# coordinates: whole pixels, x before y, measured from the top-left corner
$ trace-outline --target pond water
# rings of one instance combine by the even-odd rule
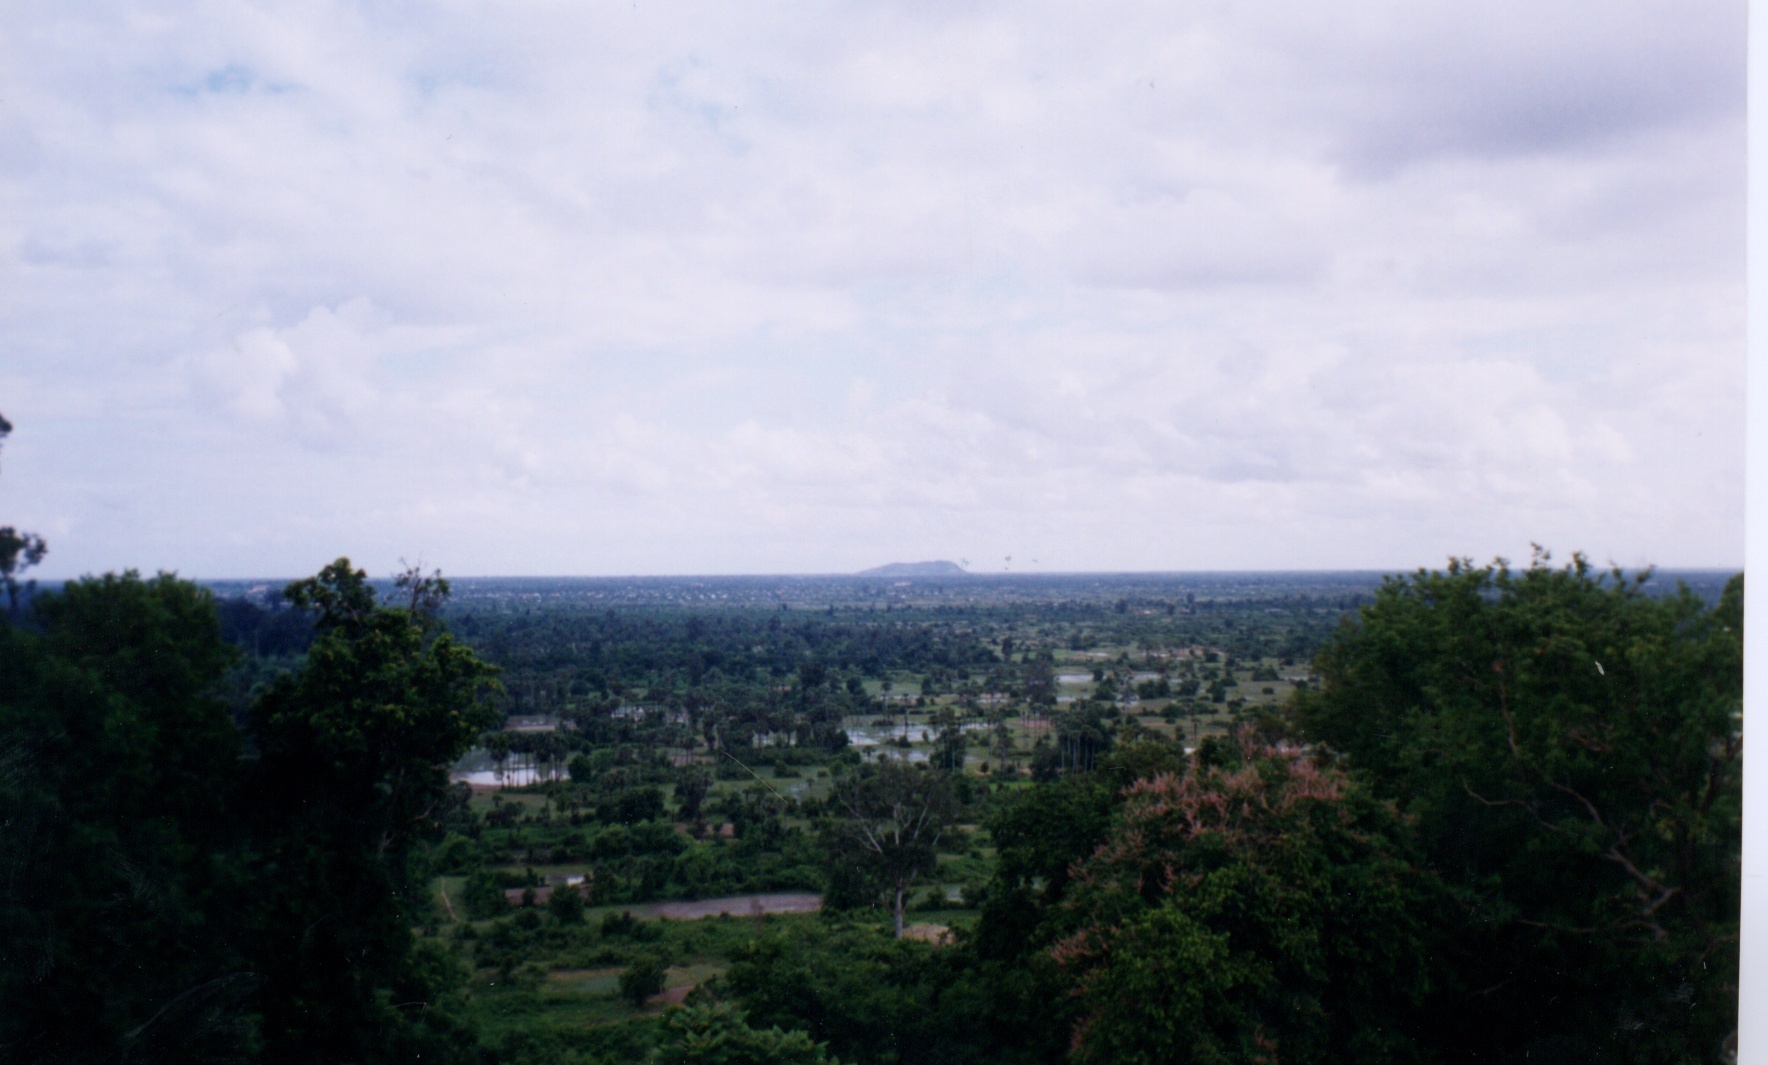
[[[546,779],[566,779],[567,775],[562,764],[549,773],[536,766],[531,757],[512,754],[500,769],[489,751],[476,747],[460,759],[451,769],[449,777],[451,783],[466,783],[479,787],[518,787],[536,783]]]
[[[1077,684],[1092,683],[1093,679],[1092,674],[1070,673],[1061,673],[1056,675],[1056,680],[1062,684]],[[1158,680],[1160,673],[1148,671],[1140,671],[1131,674],[1132,682],[1139,683],[1145,681]]]
[[[880,760],[887,759],[917,763],[923,763],[929,761],[929,753],[924,749],[906,749],[884,746],[876,748],[875,757]]]
[[[931,743],[937,736],[937,730],[930,725],[918,724],[886,726],[874,724],[877,718],[851,717],[844,720],[842,728],[847,734],[851,745],[857,747],[875,746],[886,743],[893,743],[906,735],[911,743]],[[967,732],[983,730],[989,726],[982,722],[972,722],[960,726],[961,731]]]
[[[851,745],[857,747],[872,746],[899,740],[906,735],[910,742],[923,743],[932,739],[936,733],[930,726],[917,724],[889,726],[881,726],[868,723],[860,723],[866,719],[847,719],[843,726]]]

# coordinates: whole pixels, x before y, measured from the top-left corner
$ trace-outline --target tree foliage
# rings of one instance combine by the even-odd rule
[[[1074,870],[1059,918],[1069,929],[1051,951],[1085,1010],[1074,1034],[1074,1057],[1083,1062],[1316,1062],[1414,1059],[1420,1054],[1410,1030],[1430,988],[1431,919],[1442,900],[1438,884],[1408,861],[1405,827],[1396,812],[1298,749],[1268,746],[1244,731],[1231,769],[1199,763],[1182,773],[1166,773],[1131,784],[1104,843]]]
[[[18,531],[14,526],[0,526],[0,586],[4,587],[8,597],[9,612],[16,617],[18,611],[20,586],[17,575],[41,562],[47,553],[47,542],[38,534]],[[0,414],[0,443],[9,436],[13,425]]]
[[[932,772],[901,761],[888,761],[863,767],[836,783],[830,802],[839,815],[824,832],[832,863],[845,868],[888,895],[898,938],[903,934],[904,897],[920,876],[937,866],[936,845],[958,809],[946,774]]]
[[[620,994],[633,1006],[641,1006],[650,998],[662,992],[665,986],[667,967],[664,961],[654,954],[642,954],[626,967],[619,977]]]
[[[483,694],[490,668],[442,632],[434,616],[378,605],[360,573],[341,560],[314,579],[290,586],[290,599],[316,613],[320,632],[303,669],[280,680],[254,704],[243,732],[215,693],[238,653],[224,641],[209,593],[166,574],[147,581],[132,573],[80,580],[34,600],[39,632],[0,627],[0,948],[0,1056],[19,1061],[357,1061],[450,1060],[465,1049],[443,1003],[458,977],[411,937],[421,893],[413,877],[416,848],[433,835],[447,801],[446,767],[493,718]]]
[[[778,1028],[757,1029],[750,1026],[742,1012],[727,1004],[689,1006],[668,1012],[664,1021],[664,1037],[653,1060],[656,1065],[839,1065],[803,1031],[783,1031]]]
[[[747,1011],[752,1024],[802,1030],[845,1060],[870,1065],[934,1065],[938,1063],[1023,1063],[1059,1060],[1063,1046],[1061,1030],[1045,1022],[1047,1014],[1060,1003],[1045,996],[1052,989],[1030,980],[1022,965],[980,959],[963,942],[942,948],[910,939],[895,939],[877,926],[835,920],[768,931],[740,953],[729,970],[727,987]]]
[[[1235,737],[1203,736],[1191,752],[1108,703],[1081,699],[1053,716],[1030,782],[965,775],[962,719],[936,710],[935,768],[831,755],[844,715],[878,708],[860,678],[926,667],[924,690],[972,696],[1055,680],[1037,630],[894,622],[870,628],[838,620],[601,612],[573,620],[515,611],[475,623],[526,669],[521,707],[563,707],[557,733],[491,733],[491,749],[572,771],[528,801],[468,809],[445,768],[498,721],[492,669],[443,628],[447,582],[412,566],[386,602],[345,559],[286,589],[276,610],[240,600],[220,620],[208,592],[168,575],[89,578],[33,599],[26,625],[0,625],[0,1061],[336,1062],[625,1060],[909,1063],[1103,1061],[1708,1061],[1734,1023],[1740,802],[1741,580],[1715,604],[1542,557],[1525,570],[1459,564],[1389,582],[1317,660],[1324,684]],[[681,926],[612,915],[584,924],[582,906],[824,886],[827,914]],[[888,904],[900,935],[907,894],[938,869],[940,845],[981,920],[939,945],[895,937],[873,914],[841,915],[839,903]],[[640,1004],[631,1020],[567,1032],[542,972],[628,965],[620,984]],[[734,963],[686,1009],[645,1010],[670,957],[698,967],[710,942]],[[557,887],[547,907],[509,910],[503,890],[540,884],[534,866],[583,865],[593,900]],[[426,886],[437,873],[465,878],[447,908],[492,923],[439,938],[415,932],[439,917]],[[1171,687],[1227,686],[1234,674],[1213,653],[1187,663]],[[756,747],[778,777],[811,778],[789,798],[730,752]],[[668,784],[681,817],[731,823],[701,841],[664,820]],[[961,817],[986,825],[989,860],[946,827]],[[1165,624],[1126,598],[1122,624]],[[1128,655],[1109,668],[1120,696],[1134,679]],[[1198,602],[1196,624],[1240,625]],[[723,752],[715,767],[687,763],[701,745]],[[814,766],[835,774],[825,799]],[[486,1024],[481,1047],[462,1017]]]
[[[1479,926],[1480,944],[1463,958],[1467,994],[1454,1005],[1472,1053],[1551,1053],[1563,1059],[1674,1060],[1706,1055],[1734,1024],[1741,833],[1742,577],[1735,578],[1713,608],[1688,591],[1653,598],[1638,577],[1595,573],[1582,557],[1556,568],[1540,553],[1526,570],[1456,564],[1393,581],[1328,646],[1317,661],[1325,688],[1301,697],[1294,716],[1302,735],[1344,753],[1350,769],[1414,818],[1430,863],[1453,885]]]
[[[240,737],[212,690],[236,655],[221,639],[208,593],[165,575],[145,581],[130,573],[76,582],[34,601],[40,632],[0,625],[0,967],[0,1058],[23,1061],[100,1059],[123,1053],[144,1061],[243,1052],[247,1043],[241,1002],[257,985],[237,948],[248,929],[239,905],[248,877],[237,861],[241,834],[233,813],[239,780]]]
[[[424,903],[422,887],[411,878],[413,851],[421,841],[438,836],[449,764],[495,721],[495,711],[485,698],[493,670],[442,629],[433,612],[379,605],[364,573],[341,559],[284,592],[291,603],[315,612],[318,633],[302,670],[279,681],[253,707],[251,721],[260,757],[249,798],[257,817],[259,858],[276,871],[261,899],[264,936],[256,960],[266,979],[262,1027],[276,1061],[366,1060],[424,1043],[421,1025],[409,1024],[408,1005],[387,1003],[382,991],[410,979],[413,913]],[[428,999],[418,986],[415,1006]]]

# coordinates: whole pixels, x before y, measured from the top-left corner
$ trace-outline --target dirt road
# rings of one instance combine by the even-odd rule
[[[679,920],[693,920],[725,914],[742,917],[778,913],[811,913],[820,910],[822,901],[820,895],[805,893],[768,893],[679,902],[657,903],[632,907],[631,911],[635,917],[645,918],[664,917]]]

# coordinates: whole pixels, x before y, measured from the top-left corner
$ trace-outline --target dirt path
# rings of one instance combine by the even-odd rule
[[[822,901],[820,895],[805,893],[768,893],[691,901],[648,904],[631,908],[633,916],[643,918],[665,917],[678,920],[694,920],[725,914],[742,917],[758,916],[775,913],[808,913],[820,911]]]

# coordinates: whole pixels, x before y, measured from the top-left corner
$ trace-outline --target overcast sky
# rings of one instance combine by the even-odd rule
[[[894,560],[963,559],[982,571],[1408,568],[1457,556],[1526,558],[1530,541],[1626,565],[1738,566],[1743,556],[1744,3],[1617,0],[920,4],[13,3],[0,27],[0,409],[16,426],[0,460],[0,519],[48,538],[47,578],[133,567],[203,577],[301,575],[344,553],[379,575],[418,558],[454,574],[843,572]]]

